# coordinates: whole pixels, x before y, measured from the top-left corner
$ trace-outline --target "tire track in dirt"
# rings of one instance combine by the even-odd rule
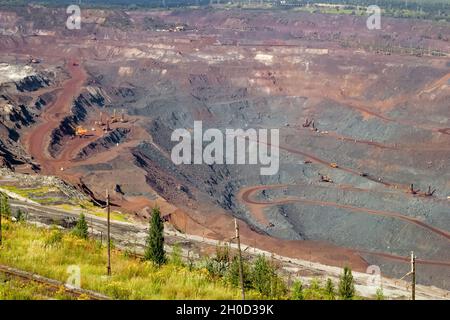
[[[66,61],[67,69],[70,74],[70,78],[63,84],[62,88],[58,91],[56,100],[50,106],[45,109],[41,116],[40,124],[24,135],[24,145],[28,147],[29,154],[33,156],[36,161],[40,163],[44,172],[55,174],[57,165],[57,160],[53,159],[48,153],[48,147],[52,130],[58,127],[63,118],[68,115],[73,101],[80,92],[83,85],[87,79],[87,75],[83,68],[73,61]]]
[[[258,186],[248,187],[242,189],[238,194],[238,199],[246,205],[247,205],[251,212],[254,206],[258,206],[259,210],[261,210],[265,207],[294,203],[303,203],[308,205],[325,206],[340,208],[355,212],[361,212],[372,215],[384,216],[401,220],[411,223],[430,231],[449,240],[450,240],[450,234],[448,231],[437,228],[426,223],[418,219],[407,216],[397,212],[386,211],[363,208],[331,202],[303,199],[295,197],[290,197],[273,201],[262,201],[254,200],[253,196],[257,191],[279,189],[289,187],[289,185],[269,185],[267,186],[262,185]],[[364,250],[354,249],[354,251],[361,253],[371,254],[403,262],[409,262],[409,258],[381,252],[375,252]],[[450,267],[450,261],[441,261],[422,259],[417,263]]]
[[[412,223],[428,230],[449,240],[450,240],[450,232],[438,228],[430,225],[418,219],[396,212],[357,207],[349,205],[332,202],[304,199],[295,197],[277,200],[268,202],[253,200],[252,196],[256,191],[281,188],[286,187],[286,185],[277,185],[275,186],[261,186],[251,187],[242,193],[242,198],[243,202],[255,205],[262,205],[269,206],[293,203],[301,203],[311,205],[334,207],[344,209],[355,212],[363,212],[367,214],[373,215],[390,217]]]

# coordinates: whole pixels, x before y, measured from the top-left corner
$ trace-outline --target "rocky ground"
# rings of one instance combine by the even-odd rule
[[[105,10],[85,10],[82,30],[72,31],[65,29],[65,13],[56,9],[45,15],[45,9],[30,8],[24,11],[4,11],[0,20],[0,67],[6,75],[1,77],[2,142],[1,149],[5,165],[21,172],[57,175],[101,203],[106,187],[113,191],[113,201],[140,219],[148,217],[149,208],[158,203],[177,230],[217,239],[228,239],[233,235],[232,215],[248,224],[241,230],[247,243],[278,254],[338,266],[348,264],[363,273],[369,265],[377,264],[385,275],[400,277],[408,270],[407,256],[413,249],[418,257],[419,282],[449,289],[449,186],[450,132],[449,114],[450,46],[446,35],[450,33],[449,25],[420,21],[384,18],[382,30],[368,31],[363,17],[324,15],[278,11],[194,10],[116,12]],[[261,176],[257,165],[174,165],[169,157],[173,144],[169,137],[175,128],[192,128],[194,120],[202,120],[205,128],[280,128],[280,170],[276,176]],[[84,138],[74,137],[79,125],[88,131]],[[303,125],[307,119],[314,119],[316,131]]]

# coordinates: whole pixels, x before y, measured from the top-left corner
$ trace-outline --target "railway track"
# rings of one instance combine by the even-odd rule
[[[30,282],[38,283],[43,285],[51,291],[56,292],[63,288],[64,288],[66,294],[74,298],[87,297],[91,300],[110,300],[110,298],[106,296],[99,293],[88,290],[83,289],[70,286],[60,281],[55,280],[44,277],[37,274],[32,273],[3,265],[0,265],[0,273],[15,278],[25,281]]]

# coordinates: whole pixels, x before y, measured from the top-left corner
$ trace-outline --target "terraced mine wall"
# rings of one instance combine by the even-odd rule
[[[67,139],[73,138],[75,135],[76,126],[80,125],[86,120],[89,111],[93,111],[94,106],[101,107],[104,105],[104,99],[101,95],[89,93],[83,93],[75,100],[71,110],[71,114],[65,117],[61,122],[58,128],[52,130],[51,139],[48,149],[50,154],[54,157],[58,155],[62,148],[64,143]]]
[[[131,130],[127,128],[116,128],[104,136],[89,144],[80,151],[75,158],[75,160],[82,160],[87,158],[92,155],[108,150],[113,147],[123,142],[127,141],[127,137]]]

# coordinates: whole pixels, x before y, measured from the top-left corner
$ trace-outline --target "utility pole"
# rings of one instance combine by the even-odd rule
[[[239,270],[240,282],[242,293],[242,299],[245,300],[245,293],[244,284],[243,269],[242,256],[240,242],[239,226],[236,218],[234,219],[235,223],[235,230],[236,234],[235,236],[237,240],[238,249],[239,253]]]
[[[415,295],[416,277],[416,258],[413,251],[411,253],[411,264],[412,282],[412,300],[415,300]]]
[[[107,252],[108,256],[107,269],[107,275],[110,276],[111,274],[111,249],[110,230],[110,198],[108,188],[106,191],[106,196],[107,216]]]
[[[1,193],[0,196],[0,247],[2,244],[2,222],[3,206],[3,197]]]
[[[409,272],[400,279],[401,280],[406,277],[410,275],[412,275],[411,294],[411,299],[414,300],[415,300],[416,279],[416,256],[415,256],[413,251],[411,251],[411,261],[410,259],[411,264],[411,268],[410,272]]]

